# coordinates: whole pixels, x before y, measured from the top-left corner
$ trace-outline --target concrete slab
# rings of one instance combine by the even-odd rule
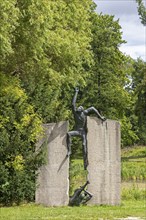
[[[120,133],[120,126],[119,122],[112,120],[107,119],[104,123],[100,119],[88,117],[87,123],[88,131],[87,137],[88,145],[88,158],[89,164],[87,168],[88,172],[88,179],[90,183],[88,186],[88,191],[93,195],[92,199],[87,204],[98,205],[103,204],[112,205],[116,205],[120,204],[120,197],[121,175],[121,167],[120,138],[121,140]]]
[[[43,143],[45,143],[47,152],[47,159],[46,157],[47,162],[45,166],[43,166],[39,169],[39,173],[37,181],[38,187],[36,191],[36,197],[35,199],[37,204],[42,204],[46,206],[63,206],[68,205],[69,199],[69,159],[67,156],[66,135],[68,128],[68,122],[58,122],[60,123],[56,123],[46,124],[44,126],[45,132],[45,136],[42,138],[38,144],[37,149]]]

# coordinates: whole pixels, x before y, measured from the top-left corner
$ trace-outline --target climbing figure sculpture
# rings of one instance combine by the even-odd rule
[[[67,140],[68,154],[66,155],[70,156],[71,154],[71,140],[73,136],[78,136],[82,138],[83,154],[84,165],[84,169],[86,169],[88,165],[87,150],[87,116],[91,113],[95,113],[102,121],[106,120],[105,117],[101,116],[97,109],[93,107],[91,107],[85,110],[84,109],[82,106],[76,107],[76,103],[77,97],[79,90],[78,88],[75,88],[75,94],[73,98],[72,105],[72,109],[74,116],[75,124],[75,128],[73,131],[69,131],[67,134]]]

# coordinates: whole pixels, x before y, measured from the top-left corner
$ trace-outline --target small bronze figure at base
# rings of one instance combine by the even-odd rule
[[[85,187],[89,184],[89,181],[87,181],[84,185],[79,188],[75,190],[73,196],[70,197],[69,204],[71,206],[79,206],[81,204],[86,204],[92,197],[91,193],[89,193],[86,189],[85,191]]]

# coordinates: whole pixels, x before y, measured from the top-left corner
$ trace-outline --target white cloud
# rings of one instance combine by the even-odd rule
[[[146,55],[145,57],[146,51],[146,50],[144,46],[142,45],[137,45],[133,46],[127,45],[122,45],[120,48],[120,49],[124,54],[129,55],[134,59],[137,59],[139,57],[143,59],[144,60],[146,60]]]
[[[109,14],[114,15],[116,20],[119,18],[119,22],[122,28],[123,35],[123,39],[127,41],[126,45],[121,45],[120,50],[135,59],[138,57],[140,57],[145,60],[146,60],[146,52],[145,48],[146,38],[146,29],[141,23],[138,14],[137,9],[137,5],[135,0],[94,0],[94,1],[97,5],[97,11],[98,13],[102,12],[104,14]]]
[[[137,12],[137,5],[135,0],[94,0],[94,1],[97,5],[97,12],[102,10],[100,9],[102,9],[103,13],[108,13],[114,15],[119,15],[119,16],[124,14],[128,15],[127,14],[131,15],[129,14],[136,14]]]

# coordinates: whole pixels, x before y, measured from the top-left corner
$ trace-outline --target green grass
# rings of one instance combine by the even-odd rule
[[[135,183],[131,182],[129,185],[129,182],[124,184],[122,182],[122,191],[121,191],[122,193],[121,194],[122,200],[145,200],[146,198],[146,183]],[[123,186],[124,185],[126,186]]]
[[[145,201],[134,201],[128,200],[130,201],[123,201],[121,205],[121,206],[95,206],[67,207],[56,207],[50,208],[52,207],[45,207],[39,206],[32,204],[24,205],[17,207],[0,208],[0,219],[3,220],[112,220],[112,219],[125,217],[132,216],[144,218],[146,215],[145,209],[146,205]]]
[[[122,180],[127,181],[132,180],[136,181],[135,180],[143,181],[146,180],[146,163],[144,162],[135,162],[131,161],[131,162],[124,161],[123,163],[122,161]]]
[[[141,147],[137,147],[127,148],[122,150],[122,180],[127,181],[133,180],[134,181],[138,180],[139,181],[145,181],[146,179],[146,147],[140,146]]]
[[[122,182],[122,191],[121,196],[122,200],[120,206],[95,206],[65,207],[45,207],[33,204],[24,204],[20,206],[10,207],[4,207],[0,208],[0,220],[112,220],[118,218],[122,218],[130,216],[137,217],[141,217],[142,219],[146,219],[146,191],[145,164],[146,166],[145,148],[143,147],[130,148],[122,150],[122,177],[124,182]],[[83,162],[82,158],[80,159],[72,160],[70,166],[70,194],[72,194],[74,190],[85,183],[87,174],[87,171],[84,171],[83,166]]]
[[[135,158],[139,159],[140,158],[145,158],[146,160],[146,146],[136,146],[134,147],[126,148],[122,149],[122,158],[125,158],[123,157],[128,158]]]

